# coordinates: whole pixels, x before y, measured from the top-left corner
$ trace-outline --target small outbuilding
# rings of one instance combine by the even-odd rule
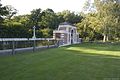
[[[53,38],[59,40],[60,41],[60,45],[65,45],[76,44],[81,42],[81,39],[79,37],[79,33],[77,32],[77,28],[73,25],[67,22],[63,22],[65,23],[61,23],[58,28],[58,29],[53,31]]]

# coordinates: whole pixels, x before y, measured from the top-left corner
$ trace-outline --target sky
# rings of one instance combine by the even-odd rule
[[[76,13],[81,11],[83,7],[86,0],[1,0],[1,2],[4,6],[7,5],[11,5],[16,9],[18,10],[18,15],[29,14],[31,10],[32,11],[33,9],[42,8],[40,9],[44,10],[48,8],[52,9],[56,12],[60,12],[64,10],[68,10],[76,12]]]

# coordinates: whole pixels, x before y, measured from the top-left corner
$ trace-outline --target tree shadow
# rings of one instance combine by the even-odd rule
[[[76,59],[74,62],[74,65],[78,64],[77,68],[79,65],[81,69],[82,68],[84,69],[83,72],[84,70],[83,74],[85,71],[85,74],[89,74],[90,77],[93,78],[92,80],[104,80],[104,78],[119,78],[120,76],[120,68],[119,70],[120,66],[120,55],[116,55],[102,54],[99,53],[99,54],[93,51],[94,52],[87,52],[83,50],[78,50],[81,48],[75,49],[73,49],[73,45],[71,48],[70,46],[66,48],[65,51],[69,54],[71,54],[69,55],[75,58],[71,58],[73,59],[71,60]],[[101,51],[98,49],[96,49],[96,51]],[[95,77],[97,79],[94,79]],[[74,48],[76,48],[75,46]]]

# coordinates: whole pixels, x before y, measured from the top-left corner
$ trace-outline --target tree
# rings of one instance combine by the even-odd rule
[[[14,16],[14,18],[12,20],[16,22],[18,22],[22,24],[26,27],[30,26],[29,23],[29,19],[30,15],[17,15],[19,16]]]
[[[1,35],[0,33],[0,38],[28,38],[29,36],[28,29],[26,28],[22,25],[16,22],[12,22],[11,24],[10,22],[8,27],[5,23],[4,25],[0,27],[0,31]]]
[[[96,12],[94,1],[93,3],[92,0],[87,0],[84,5],[83,10],[84,13],[87,13]]]
[[[29,24],[31,24],[31,26],[38,26],[38,24],[41,20],[41,9],[39,8],[40,9],[35,9],[31,11],[31,14],[29,18],[30,22],[29,20]]]
[[[84,19],[83,17],[82,22],[77,23],[76,25],[78,29],[78,33],[79,32],[81,37],[85,40],[90,41],[88,40],[93,40],[100,39],[101,38],[99,32],[100,34],[100,23],[98,19],[97,18],[97,13],[87,13],[89,14],[85,14]]]
[[[9,13],[6,7],[4,6],[2,6],[1,1],[1,0],[0,1],[0,23],[5,19],[3,17],[9,14]]]
[[[76,14],[73,12],[68,11],[70,10],[64,10],[64,11],[57,13],[57,15],[61,21],[59,22],[68,22],[74,24],[75,24],[81,21],[82,17],[80,14]]]
[[[53,10],[48,8],[49,9],[44,10],[42,13],[42,15],[40,25],[42,28],[42,29],[47,28],[52,29],[56,29],[58,25],[58,20],[57,16],[54,12]]]
[[[79,30],[82,37],[91,39],[93,38],[95,39],[99,39],[103,38],[103,42],[111,40],[119,40],[120,36],[119,37],[120,32],[119,34],[120,26],[119,27],[120,23],[120,3],[117,2],[117,0],[95,0],[94,6],[96,6],[93,8],[96,8],[96,12],[94,12],[90,10],[90,12],[86,14],[85,15],[82,21],[82,22],[77,24]],[[87,10],[91,9],[91,4],[90,0],[88,0],[86,3],[85,7],[84,7],[86,10],[89,9]],[[98,38],[99,37],[101,38]]]
[[[13,7],[11,5],[7,5],[8,6],[5,6],[7,11],[8,11],[7,19],[8,17],[9,21],[17,12],[17,10]]]
[[[49,28],[45,28],[47,29],[42,29],[41,31],[43,35],[44,39],[45,38],[51,37],[51,33],[49,32],[51,32]]]
[[[119,23],[119,21],[116,23],[116,19],[119,19],[120,17],[120,12],[119,14],[120,8],[120,4],[116,2],[118,1],[114,0],[106,0],[108,1],[104,0],[102,1],[98,0],[95,0],[96,6],[98,12],[98,16],[101,23],[101,31],[104,37],[103,36],[103,40],[104,42],[109,40],[111,36],[116,36],[112,34],[114,34],[114,30],[116,30],[116,27],[120,25],[116,24]]]

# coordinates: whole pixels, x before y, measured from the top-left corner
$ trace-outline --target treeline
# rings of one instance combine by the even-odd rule
[[[79,31],[81,36],[86,40],[90,41],[99,40],[103,40],[103,42],[110,41],[120,41],[120,1],[118,0],[94,0],[94,4],[93,2],[91,5],[89,1],[85,3],[88,3],[85,5],[85,9],[87,6],[87,10],[88,8],[90,12],[87,14],[85,14],[82,20],[82,22],[77,24],[78,28]]]
[[[39,8],[40,9],[35,9],[31,11],[31,14],[25,15],[14,16],[14,14],[12,15],[11,16],[8,12],[7,15],[4,15],[4,19],[2,16],[0,27],[0,38],[27,38],[25,37],[30,38],[32,38],[33,34],[32,36],[33,30],[33,26],[36,26],[36,36],[37,38],[48,37],[52,37],[53,30],[57,29],[59,24],[63,22],[69,22],[73,24],[80,22],[82,20],[82,16],[80,14],[76,14],[73,12],[69,12],[71,11],[65,10],[66,11],[56,13],[51,9],[42,10]],[[11,12],[15,13],[14,11]],[[10,16],[12,17],[9,17]]]
[[[0,38],[32,38],[33,26],[36,26],[36,35],[38,38],[47,37],[52,37],[52,34],[53,30],[57,29],[58,25],[63,22],[68,22],[73,24],[77,26],[78,32],[80,33],[80,37],[87,41],[103,40],[104,42],[107,41],[119,41],[120,39],[120,3],[116,0],[95,0],[94,3],[91,7],[89,0],[86,3],[84,8],[89,9],[89,13],[85,13],[79,12],[81,13],[77,14],[68,10],[65,10],[61,12],[56,13],[51,9],[47,8],[49,9],[44,10],[40,9],[40,8],[32,10],[31,13],[32,14],[24,15],[15,16],[15,15],[17,12],[17,10],[10,6],[2,6],[2,4],[0,4]]]

